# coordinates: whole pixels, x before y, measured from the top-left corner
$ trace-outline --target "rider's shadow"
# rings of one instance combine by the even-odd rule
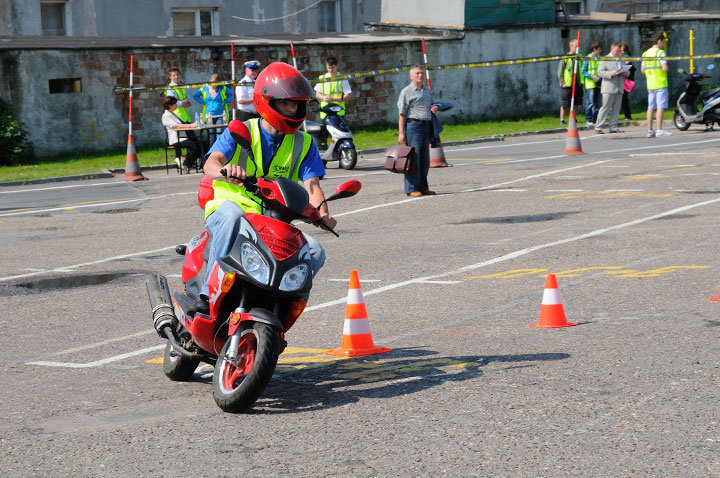
[[[543,361],[568,359],[571,355],[564,353],[550,353],[491,356],[440,356],[437,352],[414,348],[397,349],[387,354],[345,359],[329,358],[325,361],[319,360],[308,363],[281,362],[266,390],[247,413],[295,413],[337,407],[357,402],[363,399],[396,397],[421,391],[449,382],[459,382],[483,376],[482,368],[491,362],[507,364],[505,368],[535,367]]]

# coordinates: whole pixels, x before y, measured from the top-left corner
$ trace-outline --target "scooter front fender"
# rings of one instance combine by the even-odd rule
[[[267,324],[280,330],[284,329],[282,323],[278,317],[272,312],[266,309],[260,308],[252,308],[249,312],[245,313],[236,312],[230,315],[229,320],[229,326],[228,335],[233,336],[242,322],[258,322]]]

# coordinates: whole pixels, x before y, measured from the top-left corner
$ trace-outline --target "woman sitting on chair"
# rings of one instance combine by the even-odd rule
[[[181,141],[177,129],[178,125],[188,124],[173,112],[177,109],[177,99],[174,97],[166,97],[163,103],[164,111],[162,118],[162,122],[166,129],[168,136],[168,145],[174,146],[176,154],[176,161],[179,167],[184,167],[187,172],[196,166],[196,162],[200,155],[200,146],[198,140],[195,136],[193,131],[179,131],[185,136]],[[185,161],[180,164],[181,152],[181,148],[187,148],[187,155]]]

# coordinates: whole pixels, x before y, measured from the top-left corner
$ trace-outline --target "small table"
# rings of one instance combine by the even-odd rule
[[[193,123],[189,124],[177,124],[174,129],[177,131],[197,131],[199,135],[200,151],[200,157],[196,164],[196,171],[199,172],[204,165],[205,148],[203,138],[203,131],[207,134],[209,145],[209,131],[214,130],[227,128],[229,124],[203,124],[198,126]]]

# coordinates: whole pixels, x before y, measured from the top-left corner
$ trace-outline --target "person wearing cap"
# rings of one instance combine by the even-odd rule
[[[242,85],[236,87],[237,108],[239,112],[238,120],[242,121],[246,121],[250,119],[260,117],[253,103],[253,96],[254,84]],[[250,83],[255,81],[259,73],[261,64],[256,60],[251,60],[244,63],[244,68],[245,76],[242,78],[241,83]]]
[[[331,56],[326,59],[326,67],[327,73],[319,76],[320,83],[316,84],[314,89],[316,97],[320,102],[320,108],[331,102],[341,105],[343,110],[337,113],[340,116],[344,116],[346,111],[345,101],[348,101],[352,92],[348,80],[336,81],[323,81],[338,76],[337,66],[339,62],[335,57]],[[321,120],[327,116],[325,112],[320,112]]]

